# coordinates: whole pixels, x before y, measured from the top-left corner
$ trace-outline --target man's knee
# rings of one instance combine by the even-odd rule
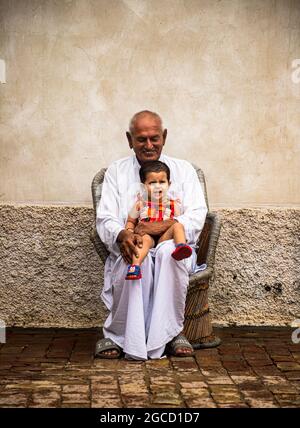
[[[158,258],[163,258],[170,257],[175,248],[175,245],[173,240],[167,240],[169,241],[165,241],[157,248],[155,256]]]

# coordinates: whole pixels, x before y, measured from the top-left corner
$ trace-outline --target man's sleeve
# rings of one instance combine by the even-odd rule
[[[131,217],[131,218],[136,220],[137,219],[138,219],[140,212],[140,202],[138,201],[136,201],[129,212],[129,217]]]
[[[182,191],[183,200],[182,209],[183,214],[174,218],[179,222],[184,225],[187,242],[190,244],[196,244],[204,225],[207,212],[207,208],[203,191],[196,172],[192,165],[187,164],[186,171],[186,175]]]
[[[116,171],[116,165],[114,164],[108,168],[105,174],[102,189],[100,202],[97,209],[96,226],[97,231],[100,238],[105,244],[109,251],[118,255],[120,252],[116,241],[120,231],[124,229],[123,221],[119,218],[120,196],[117,188]]]

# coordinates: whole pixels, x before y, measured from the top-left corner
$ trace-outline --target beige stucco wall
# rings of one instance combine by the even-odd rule
[[[102,325],[106,315],[103,305],[100,300],[100,294],[103,284],[103,264],[97,255],[89,238],[89,233],[93,223],[93,209],[86,207],[64,206],[41,206],[0,204],[0,282],[1,286],[0,301],[0,317],[8,326],[59,327],[93,327]],[[299,239],[300,221],[300,209],[291,208],[287,209],[251,209],[219,209],[217,212],[223,223],[216,254],[214,278],[211,282],[209,299],[213,323],[220,325],[289,325],[295,320],[300,318],[299,302],[300,298],[300,243]]]
[[[6,84],[0,84],[0,201],[90,203],[90,182],[96,170],[129,153],[125,137],[128,120],[135,111],[146,108],[156,110],[162,115],[169,130],[166,153],[193,161],[201,166],[206,173],[212,206],[300,204],[299,143],[300,85],[297,81],[297,70],[292,67],[293,60],[300,58],[300,2],[296,0],[62,0],[0,0],[0,57],[6,61]]]

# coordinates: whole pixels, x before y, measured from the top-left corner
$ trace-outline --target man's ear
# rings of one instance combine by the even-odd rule
[[[133,147],[132,142],[132,137],[130,133],[131,132],[126,132],[126,136],[129,144],[130,149],[134,148]]]
[[[166,128],[163,132],[163,144],[165,144],[167,136],[167,130]]]

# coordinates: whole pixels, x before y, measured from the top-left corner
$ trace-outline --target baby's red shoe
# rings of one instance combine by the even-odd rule
[[[179,261],[186,258],[190,257],[192,253],[192,248],[188,245],[183,243],[181,244],[177,244],[175,249],[171,255],[175,260]]]

